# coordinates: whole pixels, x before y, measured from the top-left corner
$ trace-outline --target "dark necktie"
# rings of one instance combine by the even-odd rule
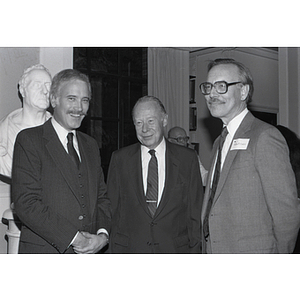
[[[157,159],[155,155],[155,150],[152,149],[148,151],[151,156],[151,158],[149,162],[148,167],[147,186],[146,199],[148,206],[148,208],[150,212],[152,217],[155,213],[157,207],[158,197],[158,166]]]
[[[74,162],[78,169],[79,169],[80,163],[80,161],[77,153],[74,147],[73,142],[73,134],[71,131],[67,136],[68,142],[67,144],[68,152],[71,157],[73,162]]]
[[[205,218],[204,221],[203,226],[203,230],[205,239],[206,241],[209,235],[209,224],[208,220],[214,197],[217,187],[220,175],[221,169],[221,154],[224,142],[228,133],[228,131],[226,127],[224,127],[222,131],[219,143],[218,152],[217,156],[218,155],[215,167],[214,175],[211,188],[211,192],[210,197],[208,201]]]

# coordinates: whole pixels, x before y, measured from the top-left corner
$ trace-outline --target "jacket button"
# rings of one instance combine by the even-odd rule
[[[78,218],[79,220],[83,220],[83,216],[81,214]]]

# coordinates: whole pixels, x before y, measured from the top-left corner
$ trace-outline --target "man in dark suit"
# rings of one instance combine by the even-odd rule
[[[207,81],[200,85],[201,92],[205,95],[206,102],[212,116],[219,118],[223,121],[223,130],[221,135],[215,142],[213,148],[213,161],[208,177],[202,212],[203,232],[203,247],[204,253],[291,253],[294,247],[300,223],[300,203],[297,197],[295,178],[289,159],[288,147],[283,137],[276,128],[255,118],[247,108],[247,104],[251,99],[253,91],[253,84],[252,77],[248,69],[242,64],[232,59],[218,59],[209,63]]]
[[[151,96],[146,96],[139,99],[135,105],[132,114],[137,136],[140,142],[114,152],[111,159],[108,176],[108,194],[112,204],[112,226],[109,249],[111,253],[200,253],[201,244],[200,229],[200,215],[202,203],[203,192],[197,156],[193,150],[168,142],[164,137],[164,129],[167,124],[167,115],[164,107],[160,100]]]
[[[76,130],[80,125],[88,110],[91,96],[91,88],[87,76],[75,70],[68,69],[60,72],[53,78],[50,93],[50,100],[54,110],[53,117],[43,125],[21,131],[18,135],[15,143],[13,160],[12,177],[12,198],[16,213],[23,223],[20,240],[19,253],[97,253],[107,244],[110,227],[110,203],[106,194],[106,187],[101,166],[99,151],[96,140]]]

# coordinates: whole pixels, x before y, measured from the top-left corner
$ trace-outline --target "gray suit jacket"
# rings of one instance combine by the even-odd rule
[[[230,146],[220,177],[209,218],[210,238],[207,244],[203,239],[203,250],[209,253],[292,253],[300,224],[300,207],[298,199],[294,174],[290,164],[287,145],[283,137],[276,128],[257,119],[249,112],[242,122],[233,139],[250,139],[246,150],[238,149],[232,150]],[[208,177],[208,181],[201,218],[203,223],[210,192],[209,183],[211,182],[213,163]],[[214,142],[213,153],[215,158],[219,138]]]
[[[15,143],[12,173],[12,197],[17,215],[23,223],[20,241],[20,252],[35,253],[73,253],[72,247],[68,247],[77,231],[82,229],[82,216],[87,213],[82,203],[80,188],[78,182],[78,171],[73,167],[71,159],[65,150],[49,120],[44,125],[24,130],[19,133]],[[85,202],[88,208],[88,217],[91,222],[84,231],[95,233],[100,228],[105,228],[109,233],[110,229],[110,203],[106,195],[106,187],[101,166],[99,151],[96,141],[87,135],[77,131],[78,144],[81,156],[87,169],[88,191],[88,198]]]

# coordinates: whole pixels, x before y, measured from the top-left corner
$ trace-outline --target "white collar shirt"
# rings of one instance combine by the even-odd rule
[[[166,142],[164,138],[163,139],[159,145],[154,149],[156,151],[155,154],[157,158],[158,164],[158,205],[160,201],[164,187],[165,179],[165,164]],[[148,165],[151,158],[151,155],[147,152],[151,149],[143,145],[141,145],[141,152],[142,170],[143,182],[144,192],[146,196],[147,187]]]
[[[222,170],[223,165],[228,152],[234,136],[237,130],[248,112],[248,110],[246,107],[242,112],[231,120],[227,125],[227,127],[228,133],[224,142],[222,150],[221,170]]]
[[[67,141],[67,136],[69,132],[72,132],[74,134],[73,139],[73,144],[76,151],[78,155],[80,160],[81,160],[78,143],[76,132],[76,130],[68,131],[57,122],[53,116],[51,119],[51,121],[53,126],[59,138],[59,139],[68,154]]]
[[[238,128],[249,111],[246,107],[242,112],[230,121],[227,125],[228,134],[227,135],[224,142],[222,150],[221,161],[221,171],[225,160],[231,144],[234,136]],[[214,167],[213,172],[211,177],[210,186],[211,187],[214,176],[215,167],[217,159],[217,155],[216,155],[214,163]],[[225,126],[224,124],[223,127]]]

